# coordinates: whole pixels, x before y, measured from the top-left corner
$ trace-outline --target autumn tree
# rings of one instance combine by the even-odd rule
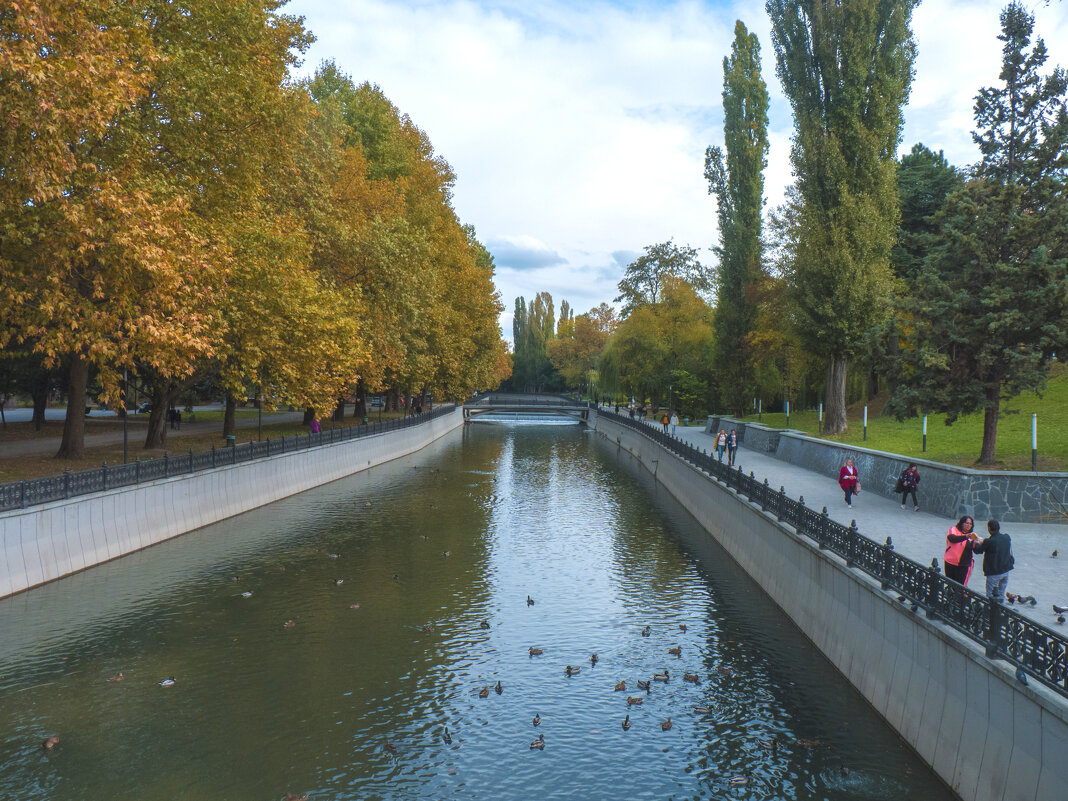
[[[553,366],[560,374],[569,388],[587,391],[591,384],[591,377],[595,372],[598,360],[609,335],[590,314],[582,314],[577,317],[570,317],[570,323],[564,335],[559,335],[547,343],[547,353]]]
[[[678,246],[670,241],[645,247],[644,253],[628,265],[618,285],[619,294],[614,301],[623,305],[619,316],[625,318],[643,304],[655,304],[661,299],[665,286],[674,280],[684,280],[699,293],[706,293],[711,290],[712,282],[707,270],[698,260],[696,250],[688,245]]]
[[[734,414],[742,414],[753,389],[754,357],[752,338],[757,310],[756,289],[762,277],[761,216],[763,205],[763,171],[766,166],[768,149],[767,126],[768,96],[760,68],[760,49],[758,39],[738,20],[730,57],[723,60],[724,86],[723,90],[725,154],[719,147],[710,147],[706,153],[705,174],[717,199],[720,241],[716,253],[720,262],[715,275],[716,305],[714,320],[715,342],[713,353],[721,399]]]
[[[768,5],[778,74],[794,112],[796,127],[791,156],[802,203],[792,287],[796,297],[797,329],[806,347],[827,360],[825,431],[836,434],[846,428],[846,366],[872,327],[887,314],[891,276],[889,257],[898,221],[895,154],[900,137],[902,105],[907,101],[915,50],[909,26],[916,0],[845,0],[835,5],[804,0],[769,0]]]
[[[1041,75],[1048,55],[1041,37],[1032,43],[1034,19],[1021,4],[1013,2],[1001,13],[1002,66],[999,85],[982,89],[976,97],[974,138],[983,156],[964,188],[950,195],[936,221],[940,224],[940,241],[923,264],[912,301],[905,307],[917,321],[902,351],[902,382],[891,403],[898,416],[925,410],[945,412],[950,424],[961,414],[983,411],[984,425],[979,464],[992,465],[996,462],[996,436],[1001,401],[1025,390],[1043,389],[1053,356],[1068,349],[1068,112],[1068,74],[1060,69]]]

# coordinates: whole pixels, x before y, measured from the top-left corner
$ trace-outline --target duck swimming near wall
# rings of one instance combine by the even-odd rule
[[[158,682],[158,685],[162,687],[168,687],[173,686],[177,683],[173,676],[164,679]]]
[[[120,682],[124,680],[124,673],[120,671],[119,673],[113,676],[106,679],[107,682]]]

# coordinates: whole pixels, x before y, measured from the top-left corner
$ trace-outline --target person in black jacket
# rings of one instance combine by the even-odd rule
[[[992,600],[1000,603],[1003,599],[1007,586],[1008,574],[1014,567],[1010,536],[1000,531],[1000,523],[995,520],[989,520],[987,526],[990,536],[973,546],[973,553],[983,553],[983,571],[986,578],[986,595]]]

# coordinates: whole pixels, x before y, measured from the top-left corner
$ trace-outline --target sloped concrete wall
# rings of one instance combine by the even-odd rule
[[[400,430],[195,473],[0,514],[0,598],[64,576],[272,502],[414,452],[463,425],[462,407],[422,424]]]
[[[847,568],[842,560],[794,534],[793,530],[645,437],[612,421],[611,415],[597,415],[591,425],[623,454],[638,459],[731,555],[912,747],[966,801],[1064,801],[1068,796],[1068,702],[1042,687],[1019,685],[1007,663],[988,659],[979,647],[950,629],[913,613],[860,572]]]

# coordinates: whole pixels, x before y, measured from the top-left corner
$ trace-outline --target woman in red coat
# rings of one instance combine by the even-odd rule
[[[848,458],[840,470],[839,483],[844,492],[845,502],[847,506],[851,508],[851,500],[853,495],[859,491],[859,483],[857,471],[852,458]]]
[[[978,536],[973,530],[973,518],[964,515],[947,533],[944,557],[944,571],[946,576],[960,584],[966,586],[973,566],[973,545],[978,541]]]

